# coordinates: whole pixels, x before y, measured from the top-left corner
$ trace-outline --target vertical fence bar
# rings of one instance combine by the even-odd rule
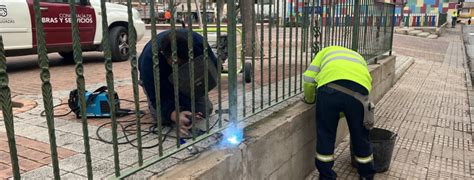
[[[264,85],[264,5],[263,0],[259,0],[260,2],[260,45],[260,109],[263,109],[264,103],[264,91],[263,93]]]
[[[352,41],[353,33],[352,33],[354,30],[353,26],[354,22],[353,11],[354,13],[353,5],[354,1],[349,1],[351,2],[346,2],[347,4],[349,20],[349,22],[347,26],[347,43],[346,47],[352,49]]]
[[[310,17],[309,5],[312,9],[312,7],[310,2],[314,2],[314,0],[308,0],[307,5],[309,6],[305,6],[304,8],[305,20],[304,22],[305,26],[305,44],[304,49],[306,53],[305,56],[305,68],[303,69],[307,69],[309,61],[311,58],[311,56],[308,60],[308,56],[312,53],[310,53],[310,40],[311,42],[312,38],[310,38],[310,29],[311,29],[313,24],[312,21],[312,16]],[[309,24],[309,25],[307,24],[308,22]],[[304,72],[303,70],[302,73]],[[312,12],[311,14],[313,14]]]
[[[311,6],[313,1],[315,0],[308,0],[307,5],[306,7],[305,5],[304,11],[306,16],[305,17],[305,53],[306,51],[305,58],[305,69],[308,67],[309,61],[311,58],[311,56],[308,60],[308,56],[312,55],[311,54],[311,47],[310,49],[311,40],[314,39],[310,37],[311,33],[311,27],[313,26],[311,14],[312,14],[309,8],[314,8]]]
[[[51,158],[53,166],[53,172],[55,180],[60,178],[60,171],[59,167],[57,149],[55,133],[54,118],[53,106],[52,87],[50,80],[49,61],[47,54],[47,50],[46,46],[45,35],[41,18],[41,12],[38,0],[34,1],[35,16],[36,28],[37,44],[37,48],[39,63],[41,70],[40,74],[42,82],[42,92],[44,107],[46,114],[46,118],[47,122],[51,153]],[[11,126],[12,128],[11,135],[14,136],[13,125],[13,116],[11,119]],[[10,144],[10,150],[14,150],[12,148],[14,144]],[[18,159],[15,159],[17,162],[13,162],[14,160],[12,158],[12,164],[18,162]],[[14,172],[17,167],[13,167]],[[7,107],[5,110],[10,111]],[[12,139],[14,138],[9,137],[9,140]],[[5,116],[5,118],[11,118],[6,116]],[[14,152],[16,154],[16,148]]]
[[[71,19],[72,36],[73,46],[74,60],[76,64],[76,72],[77,80],[76,78],[77,85],[79,92],[79,98],[81,109],[81,118],[83,130],[83,137],[85,142],[86,158],[86,162],[89,163],[87,168],[88,178],[91,179],[93,178],[92,172],[89,142],[89,137],[88,133],[86,109],[86,101],[84,96],[85,92],[85,82],[83,74],[84,71],[83,68],[82,51],[80,43],[79,30],[77,21],[76,8],[76,1],[69,0]]]
[[[354,12],[353,5],[353,1],[349,2],[345,2],[347,3],[348,13],[347,11],[348,21],[346,35],[347,36],[346,43],[346,47],[350,49],[352,49],[352,34],[353,30],[354,30],[352,26],[353,26],[354,21],[353,16],[353,10]]]
[[[221,8],[217,8],[217,36],[218,42],[217,40],[218,48],[218,58],[217,62],[218,86],[218,125],[220,129],[222,126],[222,86],[221,82],[222,64],[221,58],[222,56],[222,52],[221,48],[222,48],[220,37],[221,39],[221,14],[220,14],[222,10]],[[188,0],[188,12],[191,13],[191,0]],[[217,7],[223,7],[222,2],[223,1],[218,0],[217,3]],[[190,20],[190,26],[192,25],[192,21]]]
[[[338,27],[339,31],[337,32],[339,32],[338,43],[339,46],[343,46],[343,28],[344,24],[343,13],[343,6],[344,2],[343,1],[339,1],[338,6]]]
[[[228,25],[228,33],[229,63],[229,75],[228,77],[229,81],[228,85],[229,97],[229,117],[232,123],[236,123],[238,119],[237,102],[237,84],[236,86],[237,78],[237,70],[236,63],[237,59],[236,52],[236,22],[235,18],[229,18]],[[236,11],[235,7],[236,7],[235,1],[227,0],[227,7],[228,11],[227,13],[227,17],[236,17]]]
[[[301,19],[299,20],[303,21],[301,23],[302,26],[301,31],[301,41],[302,41],[300,45],[300,69],[299,73],[300,77],[299,85],[299,89],[300,93],[302,90],[302,86],[303,80],[302,82],[303,72],[303,55],[305,51],[305,29],[306,23],[305,19],[306,15],[304,12],[305,12],[304,8],[305,0],[302,0],[302,4],[303,4],[301,15],[300,13]]]
[[[168,6],[170,10],[171,16],[171,31],[170,35],[171,35],[172,65],[173,86],[174,94],[175,111],[176,125],[176,142],[177,148],[180,148],[181,144],[181,140],[180,129],[181,125],[180,118],[180,112],[179,91],[179,87],[178,82],[179,84],[178,70],[179,72],[178,66],[177,51],[176,32],[175,11],[174,4],[175,0],[170,0]]]
[[[151,9],[150,7],[151,25],[151,34],[152,52],[153,70],[154,86],[155,92],[156,116],[158,141],[158,145],[159,157],[163,156],[162,127],[161,102],[160,83],[160,71],[159,67],[158,50],[157,34],[156,27],[155,8],[155,1],[151,0],[150,3]]]
[[[0,34],[0,108],[2,109],[3,117],[7,138],[9,149],[11,163],[12,167],[13,177],[15,179],[20,179],[20,171],[19,167],[15,136],[14,129],[14,125],[12,107],[11,93],[10,89],[8,85],[9,81],[7,71],[6,73],[7,66],[6,61],[6,57],[4,49],[3,38]]]
[[[318,24],[320,24],[319,29],[320,27],[320,33],[319,40],[322,47],[321,46],[321,50],[323,48],[325,44],[324,40],[326,40],[323,38],[325,29],[324,24],[325,26],[323,19],[324,21],[324,19],[326,15],[323,11],[324,11],[325,7],[322,1],[323,0],[317,0],[318,2],[318,6],[322,7],[321,8],[321,11],[318,19],[318,21],[319,19]]]
[[[279,55],[280,37],[280,0],[276,0],[276,40],[277,44],[276,45],[276,56],[275,61],[276,67],[275,69],[276,73],[275,94],[276,98],[276,102],[279,102]],[[281,78],[284,79],[284,78],[285,77]]]
[[[271,81],[272,76],[271,73],[272,73],[271,70],[272,63],[271,65],[272,53],[272,27],[273,23],[272,10],[272,4],[271,0],[268,2],[270,3],[269,6],[268,10],[269,12],[269,18],[268,37],[268,76],[268,104],[270,107],[272,99],[271,96],[272,92],[271,91],[271,86],[272,88]],[[263,69],[262,70],[263,72]]]
[[[353,50],[357,52],[358,51],[359,33],[359,26],[360,22],[359,18],[360,12],[360,0],[354,0],[354,17],[353,28],[352,45],[352,50]]]
[[[256,47],[255,43],[256,39],[256,33],[257,29],[256,22],[256,14],[259,14],[254,11],[258,11],[258,8],[255,8],[255,4],[253,4],[252,13],[252,28],[251,37],[252,43],[251,41],[252,50],[252,54],[251,52],[252,58],[251,56],[252,66],[252,80],[251,84],[252,90],[252,113],[255,113],[256,109],[255,103],[255,95],[256,97],[255,90],[255,68],[256,64],[255,66]]]
[[[369,19],[368,19],[370,14],[369,13],[369,5],[367,4],[363,4],[361,5],[365,6],[364,21],[363,40],[362,42],[359,42],[359,49],[360,53],[364,54],[368,53],[366,51],[367,36],[369,23]],[[371,36],[371,35],[372,34],[368,35]],[[362,3],[364,3],[363,1]],[[373,18],[372,19],[373,21]]]
[[[368,1],[367,6],[372,6],[372,10],[370,14],[372,20],[370,26],[371,26],[370,30],[371,30],[370,34],[371,34],[370,38],[369,43],[366,48],[366,54],[368,54],[368,59],[373,57],[373,54],[375,50],[375,45],[377,41],[379,29],[378,29],[380,26],[380,19],[377,15],[378,13],[377,9],[378,10],[376,5],[372,3],[370,5]]]
[[[389,43],[390,50],[389,54],[390,56],[392,55],[393,47],[393,41],[394,31],[395,25],[392,21],[391,25],[390,44]],[[395,13],[395,5],[391,5],[392,9],[392,17]]]
[[[310,20],[310,25],[308,29],[307,30],[309,34],[307,35],[310,40],[308,47],[311,50],[307,50],[310,51],[310,57],[309,61],[311,62],[314,56],[315,51],[314,53],[313,47],[315,40],[316,40],[314,35],[315,21],[314,23],[315,19],[314,14],[316,13],[315,10],[315,1],[317,0],[311,0],[311,16],[309,22]],[[306,65],[308,68],[308,63]]]
[[[381,41],[385,42],[387,35],[388,31],[388,27],[391,22],[392,24],[393,18],[394,17],[389,15],[389,10],[392,10],[388,8],[387,4],[382,5],[384,6],[384,11],[386,12],[384,18],[385,22],[384,20],[384,31],[383,40]],[[383,50],[387,50],[388,47],[386,45],[388,44],[384,43],[383,44]]]
[[[246,117],[246,80],[247,76],[245,72],[246,70],[246,65],[245,67],[246,60],[245,58],[247,46],[246,37],[246,31],[247,33],[249,27],[242,25],[241,42],[242,45],[240,53],[240,58],[237,60],[241,61],[240,72],[241,74],[242,72],[242,105],[243,117]],[[246,7],[246,1],[241,1],[242,3],[241,7]],[[247,17],[241,16],[241,22],[245,22],[249,20],[245,20],[245,21],[242,19]]]
[[[294,53],[295,65],[295,71],[294,87],[294,91],[295,95],[297,93],[298,77],[298,44],[299,24],[299,0],[295,0],[296,2],[296,8],[294,6],[294,10],[296,9],[295,18],[295,49]]]
[[[106,79],[107,83],[108,95],[109,107],[111,111],[112,133],[113,148],[114,156],[114,161],[115,175],[116,177],[120,176],[120,167],[118,147],[117,132],[117,128],[116,111],[114,103],[115,101],[114,78],[112,68],[111,50],[109,38],[109,31],[102,31],[102,44],[104,52],[105,57],[105,61]],[[102,25],[102,29],[108,29],[106,6],[105,0],[101,0]],[[84,107],[83,109],[85,109],[85,105]]]
[[[325,28],[324,31],[324,35],[325,47],[329,46],[330,44],[330,26],[329,28],[330,16],[331,10],[330,1],[325,1],[324,4],[325,2],[326,10],[324,20],[324,24]]]
[[[342,31],[342,36],[343,40],[342,41],[342,45],[340,46],[347,47],[347,25],[348,21],[347,19],[348,15],[347,17],[348,10],[347,1],[343,1],[345,2],[342,2],[342,7],[344,10],[342,13],[343,22],[342,25],[343,25],[342,29],[343,33]]]
[[[293,3],[294,5],[294,0],[289,0],[291,1],[290,6],[290,19],[289,17],[290,23],[289,22],[290,27],[290,31],[289,34],[290,38],[289,43],[289,73],[288,92],[289,97],[291,95],[292,77],[292,70],[293,72],[292,65],[292,59],[293,59],[292,55],[292,51],[293,47],[292,48],[293,42],[292,36],[293,38],[293,24],[294,26],[293,19],[293,14],[294,10]]]
[[[285,99],[285,98],[286,92],[285,94],[286,85],[285,87],[286,79],[285,73],[286,71],[286,39],[287,21],[287,1],[289,0],[283,0],[284,4],[283,6],[284,10],[283,15],[283,48],[282,71],[282,80],[283,78],[282,87],[282,98]]]
[[[192,122],[192,127],[191,132],[192,130],[192,137],[194,141],[196,138],[196,122],[195,124],[196,120],[195,112],[196,114],[195,99],[195,88],[194,83],[195,85],[194,68],[194,63],[193,58],[194,60],[193,43],[192,17],[191,14],[191,0],[187,0],[188,16],[188,25],[187,38],[188,56],[189,70],[188,68],[190,79],[191,99],[191,111],[193,115],[191,118]],[[219,72],[220,72],[221,68],[218,68]]]
[[[332,9],[331,14],[331,29],[330,27],[331,33],[331,45],[336,45],[336,33],[334,32],[336,32],[335,28],[336,30],[336,2],[334,2],[335,0],[333,1],[331,1],[330,0]]]
[[[136,123],[136,128],[138,159],[138,164],[141,166],[143,163],[142,142],[141,127],[141,116],[139,104],[139,98],[138,79],[137,62],[136,39],[137,41],[136,34],[136,30],[134,26],[132,7],[131,0],[127,0],[128,23],[128,28],[129,40],[128,38],[130,49],[129,53],[131,58],[130,61],[132,82],[134,98],[135,111]]]
[[[207,1],[203,1],[203,14],[202,18],[203,26],[203,41],[204,39],[203,46],[203,52],[205,65],[204,70],[204,72],[208,72],[209,61],[208,44],[208,34],[207,25],[208,21],[207,6]],[[209,103],[205,103],[205,112],[204,112],[206,123],[206,132],[210,134],[210,129],[209,114],[208,109]],[[208,94],[209,85],[208,82],[209,76],[208,78],[208,73],[204,73],[205,84],[205,92],[206,92],[204,97],[206,102],[209,99]]]

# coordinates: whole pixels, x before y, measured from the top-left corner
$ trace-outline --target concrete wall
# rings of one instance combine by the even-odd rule
[[[246,140],[240,146],[233,149],[214,150],[203,153],[200,157],[195,160],[184,163],[166,171],[161,175],[152,177],[152,179],[193,179],[200,180],[223,179],[246,179],[250,180],[257,179],[280,179],[284,180],[293,179],[304,179],[314,168],[314,159],[316,138],[315,127],[315,114],[314,106],[305,104],[306,103],[298,102],[282,110],[278,111],[256,123],[246,127],[244,131]],[[377,103],[383,96],[394,84],[395,70],[395,57],[392,56],[378,61],[379,63],[369,67],[373,80],[373,89],[371,97]],[[337,140],[337,145],[348,134],[347,123],[342,119],[339,124]]]

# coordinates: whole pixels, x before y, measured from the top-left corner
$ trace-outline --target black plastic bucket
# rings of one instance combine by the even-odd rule
[[[369,137],[373,150],[374,164],[374,168],[377,173],[384,172],[388,170],[390,165],[393,151],[397,135],[396,133],[383,129],[378,128],[374,128],[369,132]],[[351,163],[353,167],[357,168],[357,163],[355,160],[351,145]]]

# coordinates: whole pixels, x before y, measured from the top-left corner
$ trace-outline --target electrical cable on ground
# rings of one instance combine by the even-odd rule
[[[117,121],[117,123],[121,129],[123,135],[117,138],[119,145],[129,144],[134,147],[138,147],[135,143],[132,143],[138,139],[137,137],[133,138],[128,137],[137,133],[136,129],[129,129],[136,126],[136,118],[135,120],[123,121]],[[152,125],[146,130],[141,130],[142,134],[142,138],[147,136],[151,134],[157,134],[156,128],[157,128],[156,123],[141,123],[141,125]],[[107,123],[100,125],[96,131],[96,133],[98,140],[108,144],[113,144],[113,142],[105,139],[100,135],[100,131],[108,125],[109,125],[113,122],[107,122]],[[167,126],[162,128],[162,130],[169,128],[163,135],[161,143],[166,141],[167,137],[177,139],[177,137],[169,134],[173,130],[173,126]],[[136,113],[132,110],[124,109],[119,109],[117,113],[121,116],[132,115]],[[63,117],[71,114],[74,110],[70,110],[69,112],[62,114],[57,115],[53,115],[53,117]],[[148,146],[142,146],[143,149],[148,149],[153,148],[159,146],[159,143]],[[57,105],[53,106],[53,110],[58,107],[65,105],[68,105],[68,103],[62,103]],[[203,130],[197,129],[199,133],[197,134],[200,135],[208,132]],[[216,126],[218,121],[215,121],[213,125],[208,129],[211,130]],[[134,103],[135,102],[127,99],[119,99],[122,101]],[[43,118],[47,115],[44,110],[40,114]],[[140,118],[144,117],[145,113],[142,111],[138,112],[141,114]],[[192,137],[180,137],[183,139],[192,139]],[[120,142],[121,139],[125,139],[124,141]],[[148,101],[139,101],[141,103]]]

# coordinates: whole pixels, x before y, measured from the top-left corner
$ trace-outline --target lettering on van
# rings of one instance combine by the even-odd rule
[[[62,13],[61,13],[57,16],[59,17],[42,17],[42,22],[45,23],[49,23],[53,24],[58,23],[71,23],[71,19],[70,14]],[[94,21],[91,14],[77,14],[77,22],[80,24],[89,24],[94,23]]]
[[[8,15],[6,5],[0,5],[0,17],[6,17]]]

